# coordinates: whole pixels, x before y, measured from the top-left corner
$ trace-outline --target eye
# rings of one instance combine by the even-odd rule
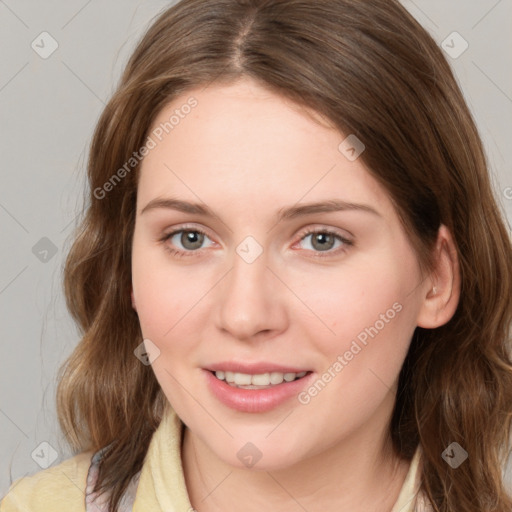
[[[164,245],[165,249],[175,256],[179,257],[195,255],[201,247],[204,241],[205,237],[208,238],[207,234],[203,231],[197,228],[186,229],[182,228],[164,235],[160,240]],[[180,243],[184,250],[173,248]],[[168,241],[172,241],[172,246],[167,243]]]
[[[316,229],[311,229],[302,234],[301,241],[311,237],[311,241],[310,244],[315,252],[320,253],[328,253],[326,254],[315,254],[315,257],[325,257],[335,255],[346,251],[348,247],[349,247],[355,244],[351,241],[337,232],[331,230],[318,228]],[[330,250],[335,246],[336,241],[340,242],[336,250]]]

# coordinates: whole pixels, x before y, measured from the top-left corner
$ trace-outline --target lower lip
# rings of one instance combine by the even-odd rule
[[[231,386],[224,381],[217,378],[211,371],[203,370],[205,372],[208,386],[215,397],[225,405],[231,408],[242,412],[255,413],[260,413],[272,410],[285,402],[291,398],[296,397],[311,379],[314,374],[310,373],[299,379],[289,382],[284,382],[271,388],[259,389],[244,389]]]

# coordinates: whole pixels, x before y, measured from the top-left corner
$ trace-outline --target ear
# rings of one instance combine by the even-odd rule
[[[135,301],[133,291],[133,287],[131,290],[131,298],[132,306],[135,311],[137,311]]]
[[[447,323],[455,313],[460,297],[460,280],[459,263],[455,244],[452,235],[446,226],[441,225],[438,233],[438,237],[434,251],[435,267],[433,271],[425,282],[423,302],[418,316],[417,325],[420,327],[434,329]]]

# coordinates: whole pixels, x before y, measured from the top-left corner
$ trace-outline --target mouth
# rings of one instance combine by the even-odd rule
[[[263,373],[253,374],[236,372],[221,370],[209,370],[212,375],[217,379],[224,382],[233,388],[246,389],[251,389],[255,390],[272,388],[281,385],[283,382],[287,383],[302,379],[312,372],[311,371],[291,372],[284,373],[275,371]]]
[[[284,365],[269,361],[245,361],[232,359],[222,362],[213,363],[202,370],[205,377],[205,383],[211,394],[219,401],[226,406],[237,411],[249,413],[263,413],[288,403],[309,385],[315,377],[316,373],[301,366]]]

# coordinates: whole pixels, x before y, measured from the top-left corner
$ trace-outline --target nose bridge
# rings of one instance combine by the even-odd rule
[[[267,267],[269,263],[266,252],[255,240],[245,240],[237,246],[232,261],[232,267],[225,280],[220,290],[219,304],[220,308],[220,326],[238,338],[248,338],[262,330],[276,329],[275,321],[278,317],[280,307],[278,303],[279,299],[275,292],[275,277]]]

